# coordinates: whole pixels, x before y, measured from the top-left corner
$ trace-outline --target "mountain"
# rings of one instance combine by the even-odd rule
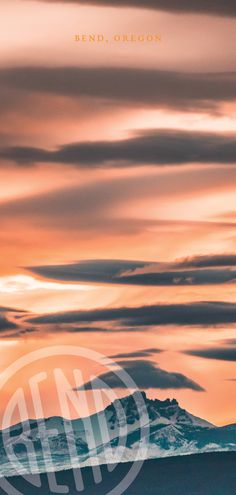
[[[0,433],[0,476],[9,476],[26,472],[32,473],[61,470],[79,466],[83,467],[95,464],[108,464],[163,457],[218,451],[236,451],[236,425],[230,425],[223,427],[217,427],[210,423],[193,415],[181,407],[175,399],[157,400],[148,399],[144,392],[135,392],[134,394],[115,401],[102,411],[87,418],[81,418],[71,421],[58,417],[30,421],[16,425]],[[9,452],[13,452],[15,456],[15,463],[9,461]]]

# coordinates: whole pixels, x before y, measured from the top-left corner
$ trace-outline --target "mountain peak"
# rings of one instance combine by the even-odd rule
[[[175,425],[178,427],[189,427],[208,428],[214,426],[206,421],[193,415],[181,407],[175,398],[172,399],[168,398],[164,400],[154,399],[147,398],[146,392],[137,390],[131,394],[120,399],[117,399],[105,409],[108,415],[108,420],[113,430],[114,429],[124,423],[131,425],[137,425],[141,418],[149,423],[149,425]]]
[[[133,400],[137,401],[142,398],[146,405],[155,405],[156,407],[160,406],[165,407],[173,406],[179,407],[179,405],[178,401],[174,398],[172,399],[168,398],[163,400],[157,399],[158,398],[152,399],[148,398],[146,392],[137,390],[131,394],[121,399],[121,403],[126,401]]]
[[[161,407],[162,408],[173,406],[171,407],[180,407],[178,401],[174,398],[172,399],[168,398],[163,400],[157,399],[158,398],[152,399],[148,398],[146,392],[137,390],[131,394],[116,400],[107,407],[109,408],[118,403],[119,402],[123,405],[133,402],[137,404],[136,405],[143,401],[146,406],[152,406],[157,408]]]

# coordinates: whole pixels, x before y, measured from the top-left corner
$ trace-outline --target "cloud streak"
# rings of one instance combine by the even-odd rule
[[[209,163],[232,164],[236,164],[236,138],[234,134],[217,134],[205,132],[196,132],[162,129],[157,131],[151,130],[139,134],[135,137],[118,141],[96,142],[87,142],[65,145],[56,150],[52,151],[38,148],[24,147],[9,147],[0,151],[0,158],[5,159],[12,160],[20,164],[49,163],[56,163],[71,164],[81,168],[92,167],[98,168],[105,167],[114,167],[135,166],[148,164],[152,164],[160,166],[175,164],[184,164],[193,163],[204,164]]]
[[[28,269],[35,274],[57,281],[102,283],[123,285],[158,286],[171,286],[178,285],[182,286],[193,285],[214,285],[232,283],[236,283],[236,255],[220,255],[218,256],[201,256],[182,260],[171,263],[165,263],[118,260],[92,260],[84,261],[62,265],[50,265],[34,267],[28,267]]]
[[[212,348],[198,349],[194,349],[185,351],[184,354],[186,354],[191,356],[209,359],[227,361],[232,362],[236,361],[236,347],[231,348],[221,347],[210,347]]]
[[[12,330],[17,328],[17,325],[14,323],[10,321],[4,316],[0,315],[0,332],[7,330]]]
[[[77,184],[72,187],[66,187],[52,191],[38,192],[29,197],[12,198],[0,204],[0,218],[3,235],[17,223],[16,229],[20,223],[23,229],[33,227],[40,243],[40,231],[52,236],[56,231],[63,232],[64,239],[70,242],[70,235],[83,237],[89,235],[89,243],[93,234],[100,235],[124,235],[128,237],[153,229],[157,232],[169,231],[173,233],[177,231],[183,233],[196,231],[211,232],[227,231],[231,233],[235,228],[235,221],[223,219],[208,221],[208,216],[199,220],[195,218],[189,219],[181,214],[180,218],[160,218],[162,211],[160,206],[164,200],[172,203],[190,195],[208,195],[222,188],[223,183],[226,191],[232,188],[233,181],[236,180],[236,166],[225,166],[219,167],[177,167],[170,173],[154,169],[127,176],[105,179],[103,175],[87,184]],[[157,218],[149,218],[149,210],[145,206],[145,201],[152,201],[157,211]],[[82,267],[72,267],[75,278],[82,272]],[[137,211],[129,211],[131,201],[137,207]],[[139,214],[140,205],[144,205],[142,218]],[[55,267],[53,277],[60,270]],[[65,274],[71,268],[65,268]],[[75,250],[74,259],[78,255]],[[110,267],[105,266],[109,273]]]
[[[46,324],[51,325],[81,323],[110,322],[117,323],[125,327],[140,327],[145,326],[149,327],[169,325],[200,326],[223,325],[229,323],[236,323],[236,305],[233,303],[219,302],[193,302],[195,303],[177,304],[168,304],[137,307],[128,307],[91,310],[92,311],[74,311],[57,313],[34,317],[28,320],[28,322],[41,325]]]
[[[8,307],[0,306],[0,331],[4,334],[0,337],[5,337],[4,333],[7,332],[6,336],[7,334],[8,336],[8,332],[12,330],[17,330],[17,334],[19,328],[17,324],[14,322],[14,318],[20,318],[27,313],[25,311],[17,310],[18,309]],[[10,317],[9,319],[8,314],[9,312]]]
[[[18,67],[0,70],[0,84],[4,91],[4,97],[3,106],[10,105],[13,97],[10,91],[14,91],[14,99],[23,98],[25,93],[28,94],[33,92],[67,96],[73,98],[87,97],[102,100],[104,105],[111,100],[120,104],[129,105],[147,106],[185,111],[210,111],[215,112],[221,102],[236,101],[236,72],[193,73],[144,69],[130,69],[122,67],[105,68],[63,67]],[[8,93],[5,95],[7,89]]]
[[[129,361],[124,360],[118,363],[123,369],[104,373],[93,380],[86,383],[83,387],[85,390],[113,388],[124,388],[124,383],[122,380],[123,375],[123,370],[131,376],[138,388],[145,389],[149,389],[153,388],[160,389],[190,389],[199,392],[205,391],[202,387],[182,374],[174,372],[168,372],[160,368],[150,361],[139,360]]]
[[[158,354],[163,352],[163,350],[155,348],[151,348],[147,349],[130,352],[124,353],[121,353],[114,355],[111,356],[112,359],[133,358],[147,357],[152,355],[153,354]]]
[[[104,6],[136,8],[146,9],[159,10],[181,14],[189,13],[194,14],[202,13],[205,14],[225,16],[236,16],[236,8],[234,0],[227,0],[223,2],[220,0],[198,0],[198,2],[191,0],[180,0],[177,2],[174,0],[146,0],[145,3],[141,0],[90,0],[89,2],[86,0],[71,0],[68,2],[65,0],[42,0],[48,3],[75,3],[79,5],[87,5]]]
[[[195,268],[193,267],[199,268],[212,267],[216,268],[223,267],[236,267],[236,254],[218,254],[216,255],[205,255],[186,258],[177,262],[176,261],[176,266],[188,268]]]

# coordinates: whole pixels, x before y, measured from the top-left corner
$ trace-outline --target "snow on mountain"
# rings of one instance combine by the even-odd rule
[[[98,464],[124,462],[143,459],[195,453],[228,450],[236,450],[236,425],[228,425],[224,427],[216,427],[212,424],[193,415],[181,407],[175,399],[155,400],[148,399],[144,392],[135,392],[134,394],[115,401],[102,411],[87,418],[81,418],[71,421],[58,417],[54,417],[46,419],[34,420],[13,426],[7,431],[0,432],[0,454],[1,460],[0,475],[10,475],[23,472],[36,472],[55,471],[74,467]],[[18,465],[10,462],[7,455],[12,448],[15,453]],[[36,457],[29,456],[27,452],[32,452],[32,447]]]

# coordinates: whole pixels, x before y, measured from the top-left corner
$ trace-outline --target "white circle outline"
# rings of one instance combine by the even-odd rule
[[[122,377],[118,376],[125,385],[126,385],[127,389],[139,390],[133,379],[130,376],[119,364],[106,356],[96,351],[84,347],[69,345],[59,345],[57,346],[50,346],[38,349],[20,357],[5,370],[0,374],[0,391],[11,377],[15,375],[20,370],[26,366],[42,358],[46,358],[58,355],[70,355],[88,358],[96,362],[100,362],[110,370],[115,374],[118,372],[122,372]],[[121,495],[131,484],[135,480],[141,469],[145,459],[141,460],[134,460],[130,469],[124,478],[120,481],[118,485],[110,490],[106,495]],[[7,488],[13,488],[14,495],[25,495],[11,485],[7,479],[4,477],[0,479],[0,487],[2,482],[8,484]],[[148,425],[141,425],[140,430],[140,441],[143,436],[144,428],[146,433],[149,428]],[[139,446],[136,457],[137,457],[141,446]],[[134,400],[137,406],[138,405],[134,395]],[[145,449],[142,444],[142,450]],[[126,382],[130,382],[128,386]],[[5,486],[3,490],[7,490]],[[10,491],[7,495],[11,495]],[[146,406],[143,399],[143,404]],[[116,366],[114,369],[114,362]]]

